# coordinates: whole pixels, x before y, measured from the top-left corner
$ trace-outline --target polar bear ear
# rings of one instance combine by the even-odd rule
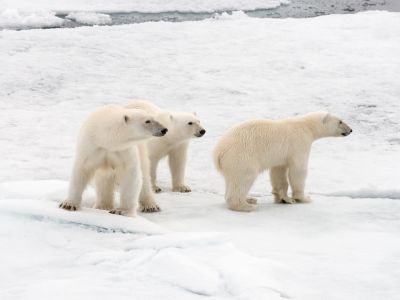
[[[169,117],[172,122],[174,119],[172,113]]]
[[[326,113],[323,118],[322,121],[323,124],[326,124],[330,117],[330,113]]]
[[[126,115],[124,115],[124,119],[125,123],[128,123],[129,119],[130,118]]]
[[[192,113],[194,114],[192,115],[197,116],[197,113],[195,112]]]

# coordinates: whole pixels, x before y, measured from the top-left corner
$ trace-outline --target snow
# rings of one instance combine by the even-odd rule
[[[249,10],[264,9],[276,7],[284,3],[288,3],[288,0],[174,0],[170,1],[162,0],[148,0],[144,1],[140,0],[53,0],[38,0],[33,2],[29,0],[0,0],[0,10],[12,8],[19,9],[25,11],[36,11],[37,9],[48,10],[62,13],[78,11],[95,12],[103,12],[107,13],[114,12],[148,12],[150,13],[179,11],[182,12],[210,12],[232,10]]]
[[[64,21],[63,19],[56,16],[54,12],[48,11],[22,12],[16,9],[6,9],[4,10],[0,10],[0,29],[13,29],[36,28],[43,28],[56,27],[61,25]]]
[[[66,18],[82,24],[89,25],[106,25],[111,24],[112,20],[110,16],[106,14],[95,13],[85,12],[76,12],[74,13],[69,13],[66,17]]]
[[[340,191],[334,192],[326,195],[337,196],[346,196],[352,198],[379,198],[396,199],[400,199],[400,189],[396,188],[390,189],[380,189],[379,187],[373,186],[369,186],[371,187],[366,187],[358,190]]]
[[[212,299],[346,299],[361,300],[396,299],[400,291],[398,284],[400,265],[400,206],[398,184],[400,173],[400,116],[398,71],[400,67],[400,13],[370,12],[353,15],[336,15],[307,19],[255,19],[237,13],[232,16],[221,15],[201,22],[168,23],[164,22],[105,27],[0,32],[0,138],[0,245],[0,297],[6,299],[110,299],[199,299],[206,296]],[[187,182],[195,191],[187,195],[170,192],[166,163],[160,166],[160,184],[164,191],[156,197],[162,209],[160,213],[142,214],[135,219],[112,215],[90,208],[94,200],[94,191],[90,187],[84,197],[84,209],[75,213],[58,209],[57,202],[65,198],[77,131],[82,121],[91,110],[103,104],[127,102],[136,98],[149,99],[164,107],[197,112],[207,130],[205,137],[192,141],[187,172]],[[259,200],[259,209],[251,214],[228,211],[223,203],[223,181],[212,165],[211,152],[218,138],[233,124],[253,118],[281,118],[315,110],[328,110],[342,117],[354,129],[350,137],[326,139],[316,142],[312,150],[307,187],[314,201],[310,204],[284,205],[273,204],[267,175],[261,176],[250,193]]]

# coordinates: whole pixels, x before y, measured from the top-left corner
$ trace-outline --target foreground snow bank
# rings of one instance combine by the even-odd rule
[[[64,21],[63,19],[56,16],[54,12],[48,11],[22,12],[16,9],[9,9],[1,10],[0,8],[0,29],[14,29],[37,28],[46,28],[57,27],[62,25]]]
[[[86,196],[83,211],[69,212],[59,209],[55,200],[61,199],[65,194],[66,182],[56,181],[28,182],[8,182],[0,184],[0,243],[2,244],[0,289],[2,297],[8,299],[50,299],[57,296],[62,289],[64,299],[76,299],[84,297],[88,299],[107,299],[111,296],[120,299],[131,299],[132,295],[141,299],[197,299],[201,296],[212,296],[218,299],[239,297],[243,299],[283,299],[278,281],[280,272],[285,269],[267,259],[251,257],[238,250],[225,235],[214,233],[170,233],[161,227],[142,218],[131,218],[112,215],[106,212],[88,208],[92,203],[91,195]],[[33,197],[27,197],[28,191]]]
[[[289,0],[198,0],[174,0],[170,1],[164,0],[110,0],[42,0],[38,1],[22,0],[0,0],[0,10],[12,8],[19,9],[24,11],[49,10],[64,13],[74,11],[107,12],[153,12],[151,13],[176,11],[183,12],[208,12],[232,10],[246,10],[265,9],[279,6],[283,3],[288,3]]]
[[[67,181],[17,181],[0,183],[0,241],[2,248],[0,275],[0,292],[4,299],[53,299],[63,290],[63,299],[108,299],[112,297],[131,299],[133,295],[139,299],[198,299],[205,296],[217,299],[277,300],[290,298],[303,300],[382,299],[395,300],[399,292],[396,273],[399,267],[400,243],[397,236],[400,229],[400,202],[386,199],[356,199],[319,196],[313,204],[285,205],[274,204],[271,197],[260,197],[258,210],[253,213],[240,213],[227,210],[223,204],[223,196],[207,193],[178,194],[167,192],[156,196],[163,210],[159,213],[142,215],[136,218],[117,216],[92,208],[95,193],[91,188],[85,193],[82,211],[70,212],[59,209],[56,204],[66,195]]]

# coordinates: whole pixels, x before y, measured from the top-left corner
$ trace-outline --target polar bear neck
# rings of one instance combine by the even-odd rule
[[[322,117],[320,113],[315,113],[304,116],[298,118],[300,124],[308,131],[309,131],[314,141],[315,140],[323,138],[331,136],[330,135],[323,123],[322,118],[323,120],[323,115]]]

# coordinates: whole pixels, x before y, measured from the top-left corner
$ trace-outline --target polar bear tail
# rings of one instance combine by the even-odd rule
[[[215,149],[213,154],[214,162],[216,168],[218,172],[222,173],[222,169],[221,162],[224,152],[221,148],[220,145],[217,145]]]

